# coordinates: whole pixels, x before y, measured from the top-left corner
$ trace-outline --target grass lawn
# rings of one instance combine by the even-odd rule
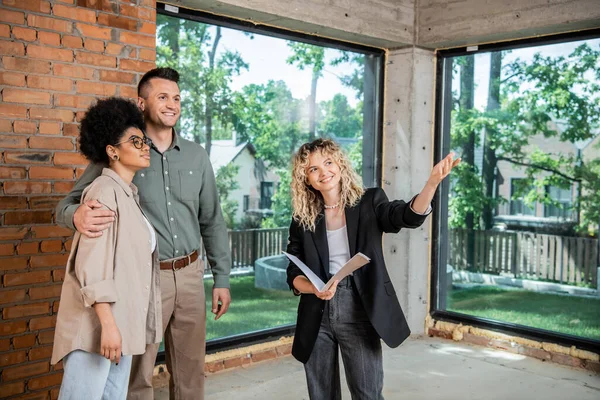
[[[600,299],[589,298],[534,292],[522,290],[505,290],[500,288],[488,286],[483,286],[467,289],[455,289],[450,293],[448,310],[461,313],[563,333],[600,340]]]

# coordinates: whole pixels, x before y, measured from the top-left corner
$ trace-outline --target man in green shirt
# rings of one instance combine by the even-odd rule
[[[200,256],[203,242],[213,274],[212,311],[217,319],[227,312],[231,300],[229,290],[229,277],[231,262],[227,230],[220,208],[214,173],[207,152],[199,145],[179,137],[174,128],[180,116],[180,91],[178,86],[179,74],[171,68],[157,68],[145,73],[138,85],[138,105],[144,114],[147,135],[152,141],[150,167],[137,173],[132,182],[138,187],[141,207],[157,232],[161,270],[161,289],[164,337],[167,367],[171,375],[170,399],[204,399],[205,326],[206,312],[203,279],[204,265]],[[100,174],[104,165],[90,164],[67,197],[59,203],[56,210],[57,222],[90,237],[98,237],[116,218],[111,211],[100,210],[101,204],[94,200],[80,204],[82,191]],[[134,357],[131,373],[128,399],[153,399],[152,376],[159,345],[148,345],[144,355]],[[146,308],[138,311],[141,315],[148,312]]]

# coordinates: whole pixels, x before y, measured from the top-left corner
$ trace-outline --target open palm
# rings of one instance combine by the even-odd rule
[[[429,180],[433,183],[438,184],[445,178],[448,176],[453,168],[461,162],[461,158],[454,159],[454,153],[450,153],[443,159],[433,167]]]

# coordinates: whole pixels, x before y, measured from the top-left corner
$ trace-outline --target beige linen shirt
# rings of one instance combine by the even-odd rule
[[[110,303],[115,320],[122,337],[122,353],[126,355],[144,354],[146,344],[159,343],[162,339],[162,322],[160,288],[160,270],[158,258],[158,248],[151,249],[151,235],[137,200],[137,188],[133,185],[127,185],[115,171],[106,168],[83,192],[81,203],[94,198],[116,213],[116,220],[100,237],[90,238],[75,232],[71,252],[67,263],[65,279],[62,288],[51,363],[55,364],[72,351],[78,349],[99,354],[101,345],[101,325],[93,307],[94,303]]]

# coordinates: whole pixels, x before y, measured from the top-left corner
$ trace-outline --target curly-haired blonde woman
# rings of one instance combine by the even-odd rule
[[[382,399],[383,373],[381,338],[391,347],[397,347],[409,336],[410,332],[385,265],[382,250],[382,233],[387,232],[397,233],[401,228],[418,228],[431,211],[431,203],[438,185],[460,161],[450,154],[434,167],[422,191],[407,203],[401,200],[390,201],[381,188],[363,189],[360,179],[337,144],[330,140],[318,139],[300,147],[293,159],[292,194],[293,215],[287,252],[298,257],[326,283],[355,253],[361,252],[371,259],[370,263],[338,282],[325,292],[318,292],[298,267],[291,262],[287,270],[287,281],[293,292],[301,296],[292,353],[296,359],[304,363],[310,399],[341,399],[341,394],[338,352],[341,351],[348,385],[353,399]]]

